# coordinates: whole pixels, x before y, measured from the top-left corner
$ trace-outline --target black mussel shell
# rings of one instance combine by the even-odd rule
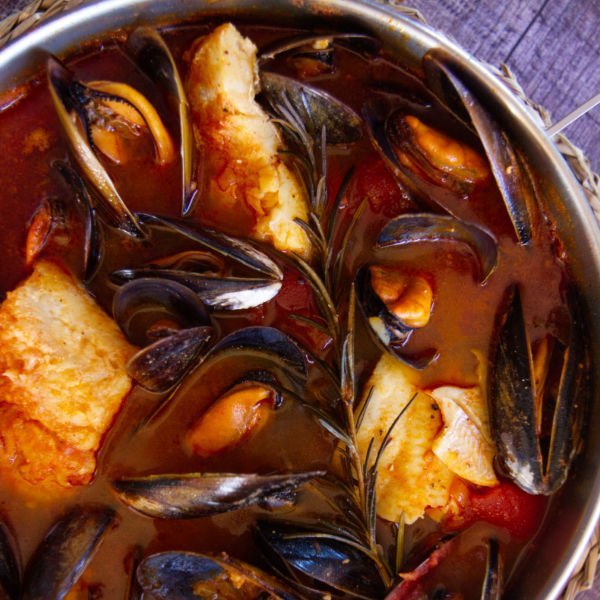
[[[213,328],[208,326],[199,326],[175,331],[144,348],[133,356],[127,364],[127,372],[142,388],[155,393],[164,393],[173,388],[185,375],[198,359],[203,348],[207,345],[214,333]]]
[[[391,354],[403,362],[416,369],[423,369],[436,360],[440,353],[434,348],[425,350],[417,354],[410,354],[404,349],[404,345],[408,342],[414,330],[392,314],[373,290],[370,283],[369,266],[364,266],[358,271],[356,279],[357,300],[362,315],[380,349]],[[373,317],[380,319],[381,328],[375,327],[371,321]]]
[[[487,169],[484,165],[482,160],[481,171],[473,170],[469,171],[463,166],[462,174],[447,171],[433,164],[429,156],[418,146],[413,133],[407,121],[408,115],[402,110],[395,110],[387,117],[385,125],[385,134],[395,155],[392,159],[398,169],[406,171],[408,178],[413,174],[421,180],[423,179],[421,173],[437,185],[451,190],[464,196],[470,192],[477,181],[487,179]],[[405,165],[397,153],[401,154],[410,161],[410,165]],[[425,120],[424,125],[429,126]]]
[[[281,269],[275,262],[255,245],[243,240],[201,227],[197,225],[191,226],[183,221],[142,213],[138,213],[138,217],[142,223],[150,228],[154,227],[186,238],[199,244],[205,248],[226,259],[231,260],[246,268],[261,274],[270,279],[280,280],[284,277]]]
[[[80,171],[95,193],[94,197],[97,202],[97,206],[111,223],[129,235],[140,238],[145,238],[145,233],[136,217],[128,208],[121,197],[108,173],[96,156],[87,139],[80,131],[70,115],[71,111],[84,116],[84,108],[82,104],[80,90],[84,87],[74,79],[73,73],[55,58],[50,56],[47,65],[47,75],[49,87],[55,110],[67,139],[71,153]]]
[[[256,505],[268,507],[272,503],[277,503],[281,497],[287,497],[303,483],[324,475],[323,471],[272,475],[218,473],[200,473],[169,475],[158,475],[124,478],[114,482],[113,486],[121,501],[141,513],[155,518],[170,519],[188,519],[205,517],[241,509]]]
[[[305,356],[299,346],[288,336],[275,328],[258,326],[245,328],[234,332],[224,337],[206,352],[198,354],[197,358],[192,361],[180,386],[171,391],[169,395],[158,404],[144,422],[151,420],[160,412],[167,403],[179,397],[180,391],[198,385],[212,368],[222,369],[225,376],[232,382],[241,375],[240,367],[249,361],[254,365],[250,368],[254,370],[270,371],[276,374],[277,380],[285,390],[297,395],[302,393],[306,385],[307,369]]]
[[[445,241],[461,243],[469,248],[478,262],[480,283],[484,284],[497,266],[498,254],[497,243],[492,234],[480,226],[462,221],[451,216],[420,213],[400,215],[388,222],[381,231],[377,239],[376,246],[382,249],[400,246],[411,243]]]
[[[500,318],[500,328],[490,366],[488,399],[491,429],[502,466],[517,485],[529,493],[551,495],[564,483],[577,450],[583,424],[583,416],[588,398],[587,374],[588,358],[584,331],[580,320],[582,313],[574,291],[570,291],[568,301],[571,320],[569,336],[562,355],[562,364],[559,368],[560,374],[554,399],[545,394],[539,398],[536,388],[531,344],[527,332],[527,326],[518,287],[508,289],[508,309]],[[538,409],[543,413],[552,410],[550,432],[542,431],[543,441],[538,433]]]
[[[355,279],[356,285],[357,300],[365,318],[368,322],[371,317],[378,317],[385,328],[387,336],[383,337],[379,331],[377,334],[383,343],[388,343],[392,340],[401,345],[408,340],[413,330],[414,329],[404,323],[389,311],[385,304],[374,291],[371,282],[370,268],[367,264],[359,270]]]
[[[381,47],[381,42],[372,36],[360,33],[337,33],[333,32],[329,35],[324,33],[320,34],[302,35],[295,36],[274,42],[261,49],[259,59],[262,62],[272,59],[282,54],[294,51],[294,52],[311,53],[319,53],[319,49],[314,46],[320,42],[330,42],[329,48],[339,46],[366,57],[370,58],[377,54]]]
[[[115,281],[129,281],[141,278],[151,278],[155,277],[177,282],[187,287],[197,294],[204,304],[216,310],[244,310],[256,307],[269,301],[277,295],[281,288],[281,281],[270,279],[230,277],[222,277],[191,272],[186,270],[144,267],[140,268],[124,269],[113,272],[110,277]]]
[[[286,119],[292,123],[298,119],[309,136],[314,139],[320,138],[322,129],[326,128],[326,141],[331,144],[346,144],[354,142],[362,138],[363,133],[362,120],[352,109],[324,91],[320,90],[288,77],[271,72],[263,71],[260,76],[262,90],[261,95],[276,114],[282,114],[282,107],[284,112],[290,109],[296,113],[296,119]]]
[[[74,508],[54,525],[47,534],[30,561],[25,574],[23,600],[45,600],[49,598],[62,600],[76,582],[90,561],[103,537],[111,525],[115,523],[116,516],[114,511],[106,506],[88,505]]]
[[[493,114],[485,107],[477,96],[476,90],[469,88],[462,79],[460,66],[453,57],[442,50],[436,49],[426,54],[423,61],[426,82],[432,91],[452,110],[466,121],[471,123],[476,131],[486,152],[492,171],[503,199],[519,243],[526,245],[530,243],[534,234],[534,221],[537,217],[538,210],[535,185],[519,151],[513,144]]]
[[[137,579],[145,595],[157,600],[196,600],[200,598],[269,598],[275,600],[293,600],[298,597],[284,585],[269,575],[252,566],[224,554],[214,557],[188,552],[165,552],[149,556],[142,561],[137,571]]]
[[[377,151],[383,158],[402,186],[402,190],[410,190],[412,200],[432,211],[440,211],[447,214],[453,214],[448,205],[443,199],[438,199],[440,192],[439,185],[436,194],[427,193],[427,189],[430,184],[420,177],[418,186],[413,179],[417,176],[400,163],[394,146],[388,134],[388,120],[393,117],[396,103],[384,97],[377,97],[369,100],[362,106],[362,114],[370,140]],[[456,192],[443,190],[443,193],[453,194]]]
[[[194,143],[190,112],[187,96],[173,56],[159,33],[150,27],[139,27],[132,32],[127,41],[126,49],[139,69],[167,92],[170,102],[178,114],[181,164],[182,172],[182,188],[181,215],[185,217],[193,211],[199,186],[193,181],[194,165]]]
[[[481,597],[481,600],[501,600],[503,593],[503,561],[498,541],[494,538],[489,538],[487,548],[487,555],[485,575]]]
[[[103,233],[90,195],[83,181],[79,175],[68,163],[61,161],[55,161],[52,166],[61,177],[73,193],[83,227],[84,236],[83,243],[83,265],[84,279],[89,282],[96,274],[102,261],[104,253],[104,244]]]
[[[144,346],[154,341],[149,332],[155,324],[163,322],[171,323],[174,330],[186,329],[211,325],[211,321],[204,305],[197,295],[185,286],[170,280],[155,278],[133,280],[118,289],[114,297],[112,311],[114,319],[124,332],[128,339],[135,345]]]
[[[211,350],[209,359],[221,357],[225,355],[234,356],[238,354],[247,356],[256,355],[265,358],[276,371],[282,370],[297,381],[304,382],[307,374],[307,368],[305,356],[302,350],[289,336],[275,328],[258,326],[241,329],[230,334],[217,343]]]
[[[279,573],[287,575],[294,582],[301,578],[308,578],[312,589],[322,585],[327,586],[323,593],[332,589],[352,597],[365,598],[381,597],[385,592],[385,587],[375,563],[369,552],[353,540],[344,538],[342,533],[337,535],[326,531],[322,532],[302,529],[295,524],[278,521],[260,521],[257,526],[256,533],[257,541],[266,558]]]

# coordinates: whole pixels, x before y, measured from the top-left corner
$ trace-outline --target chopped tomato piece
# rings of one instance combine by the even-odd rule
[[[535,496],[525,492],[512,483],[503,481],[500,485],[480,491],[471,491],[464,512],[457,516],[452,516],[444,523],[448,529],[462,529],[477,521],[485,521],[499,527],[506,528],[513,537],[522,540],[533,536],[539,527],[545,511],[546,501],[545,496]]]
[[[368,201],[370,208],[375,214],[381,214],[385,217],[390,218],[397,216],[410,208],[414,208],[412,203],[403,193],[396,180],[381,158],[370,158],[359,165],[354,175],[354,182],[353,195],[361,202],[365,197]]]

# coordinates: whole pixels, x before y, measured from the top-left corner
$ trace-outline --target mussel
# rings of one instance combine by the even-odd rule
[[[326,92],[280,74],[266,71],[261,71],[260,78],[262,91],[261,96],[276,116],[291,124],[296,133],[301,133],[302,140],[305,144],[321,137],[321,132],[325,128],[327,144],[348,144],[358,140],[363,136],[362,120],[352,109]]]
[[[33,215],[29,223],[25,248],[25,263],[30,267],[44,250],[52,238],[57,236],[57,231],[65,229],[67,218],[67,212],[64,203],[53,196],[42,201]]]
[[[131,342],[144,347],[129,360],[127,369],[132,378],[149,391],[166,392],[180,381],[198,358],[201,352],[213,335],[214,327],[201,300],[185,286],[174,281],[157,279],[136,279],[119,288],[113,299],[113,316]]]
[[[487,179],[489,175],[487,163],[479,153],[468,145],[452,138],[424,122],[416,116],[396,111],[387,118],[386,133],[398,163],[413,173],[429,179],[440,186],[449,188],[461,194],[468,193],[474,185]]]
[[[408,356],[402,349],[414,330],[427,325],[434,306],[434,291],[426,273],[404,273],[399,269],[379,264],[360,267],[355,279],[358,304],[364,317],[380,346],[416,368],[423,368],[436,358],[437,352],[433,349],[418,356]],[[383,260],[394,249],[405,245],[426,242],[453,242],[468,248],[477,261],[478,277],[483,286],[497,265],[497,244],[492,235],[479,226],[461,221],[450,216],[420,213],[402,215],[389,221],[379,233],[375,246]]]
[[[476,259],[479,268],[478,277],[482,285],[487,281],[497,265],[498,255],[497,243],[492,234],[480,226],[459,220],[449,216],[421,213],[401,215],[389,221],[380,232],[375,246],[381,249],[392,248],[414,243],[443,241],[457,243],[467,247]]]
[[[362,107],[362,114],[371,143],[378,152],[403,189],[417,205],[422,206],[431,211],[454,215],[452,200],[456,195],[465,196],[472,188],[473,184],[455,179],[451,174],[452,166],[444,155],[446,150],[437,153],[438,167],[431,163],[431,150],[425,151],[416,144],[409,127],[403,127],[405,116],[418,118],[410,112],[403,103],[399,108],[396,97],[390,98],[383,96],[369,99]]]
[[[295,69],[300,78],[312,77],[335,72],[335,61],[336,49],[339,47],[368,58],[375,56],[382,45],[377,39],[362,33],[332,33],[328,35],[324,33],[320,34],[295,36],[269,44],[260,50],[259,60],[262,65],[273,59],[284,55]]]
[[[113,486],[120,500],[140,513],[156,518],[169,519],[188,519],[205,517],[256,506],[268,509],[278,506],[283,499],[287,501],[292,493],[302,484],[325,474],[322,470],[297,473],[268,475],[224,473],[200,473],[153,475],[141,477],[126,477],[114,482]]]
[[[146,557],[137,568],[137,579],[145,597],[155,600],[193,600],[208,598],[267,598],[273,600],[293,600],[298,597],[292,590],[271,576],[252,566],[231,557],[223,553],[218,556],[209,556],[188,552],[164,552]]]
[[[60,600],[65,597],[83,572],[109,528],[117,522],[114,511],[107,507],[96,505],[85,505],[74,508],[58,521],[48,532],[28,565],[24,578],[23,600],[45,600],[49,598]]]
[[[165,42],[157,31],[148,27],[139,27],[132,32],[127,41],[126,48],[136,65],[153,81],[166,91],[170,103],[178,114],[180,149],[180,157],[182,169],[182,183],[181,216],[186,217],[192,212],[197,198],[198,186],[194,178],[194,143],[191,122],[190,109],[183,84],[173,57]]]
[[[108,173],[97,156],[95,141],[100,143],[100,148],[109,149],[109,140],[118,135],[118,129],[138,127],[140,122],[145,123],[147,117],[140,110],[140,106],[150,106],[146,100],[132,99],[133,88],[126,86],[125,90],[119,88],[119,94],[126,94],[126,98],[116,95],[113,87],[108,83],[110,91],[105,91],[105,82],[101,82],[97,90],[95,85],[86,85],[76,80],[72,72],[52,56],[48,60],[47,71],[49,87],[57,115],[67,139],[73,157],[80,170],[94,191],[100,209],[112,223],[130,235],[141,237],[145,235],[137,219],[125,204]],[[168,135],[161,122],[156,128]],[[113,155],[116,151],[113,147],[108,153]],[[138,123],[131,122],[135,117]],[[168,154],[161,157],[167,159]]]
[[[98,209],[102,211],[111,223],[130,235],[143,238],[145,234],[137,218],[127,207],[99,156],[118,164],[126,163],[143,148],[141,140],[148,138],[152,140],[157,165],[171,164],[176,158],[176,148],[171,136],[154,106],[137,90],[125,83],[109,81],[89,81],[84,83],[75,79],[74,74],[54,57],[49,57],[47,67],[48,82],[55,110],[67,139],[72,157],[94,193]],[[150,28],[139,28],[131,34],[126,46],[137,66],[166,92],[176,109],[178,116],[182,173],[182,189],[181,212],[184,217],[192,211],[196,191],[193,179],[193,139],[187,100],[173,57],[159,34]]]
[[[270,300],[279,292],[283,275],[279,266],[259,248],[245,241],[238,239],[197,226],[191,226],[179,221],[141,213],[138,218],[150,234],[155,230],[183,239],[201,247],[203,254],[189,254],[161,257],[138,267],[119,269],[111,274],[111,279],[118,283],[144,278],[157,278],[174,281],[189,288],[200,298],[205,305],[218,310],[241,310],[254,307]],[[230,273],[232,267],[252,271],[255,276],[237,276]]]
[[[547,338],[540,342],[534,352],[529,337],[519,287],[508,289],[507,310],[502,316],[489,376],[489,411],[492,431],[502,466],[519,487],[531,494],[552,494],[564,483],[579,446],[588,391],[587,377],[588,357],[580,307],[574,289],[567,292],[570,322],[568,336],[563,340]],[[551,372],[558,373],[558,378],[552,379]]]
[[[305,53],[312,50],[317,54],[324,49],[338,46],[367,57],[375,56],[381,47],[381,42],[375,38],[363,33],[351,33],[330,32],[295,36],[276,41],[267,45],[260,50],[259,60],[263,63],[276,57],[291,52]]]
[[[457,115],[474,128],[486,152],[490,167],[497,184],[513,226],[518,242],[524,245],[529,245],[535,233],[535,223],[539,216],[538,201],[535,182],[519,149],[514,146],[507,133],[500,125],[495,116],[483,105],[474,88],[468,86],[463,80],[460,67],[456,60],[446,52],[436,48],[426,54],[423,61],[426,82],[430,89]]]
[[[267,425],[273,416],[274,411],[283,404],[284,394],[275,387],[277,383],[275,377],[268,372],[252,373],[244,377],[210,405],[192,426],[186,437],[186,443],[193,453],[202,457],[213,456],[235,447]]]
[[[67,190],[67,194],[60,198],[52,196],[43,200],[30,220],[25,247],[25,264],[32,265],[46,250],[52,254],[59,253],[71,246],[82,247],[81,258],[81,270],[84,280],[88,281],[93,278],[102,259],[103,251],[103,233],[98,222],[91,198],[80,177],[65,161],[55,161],[52,165],[61,182]]]
[[[82,268],[85,281],[91,280],[96,274],[102,261],[104,253],[104,240],[103,231],[100,224],[90,195],[84,182],[77,172],[67,162],[55,161],[52,166],[73,196],[83,231],[83,261]]]
[[[256,530],[257,540],[266,558],[274,570],[302,592],[311,594],[340,594],[344,597],[369,599],[375,597],[381,597],[385,591],[385,586],[380,576],[376,563],[366,547],[341,533],[337,534],[326,530],[318,531],[304,529],[296,523],[288,523],[283,520],[260,521]]]

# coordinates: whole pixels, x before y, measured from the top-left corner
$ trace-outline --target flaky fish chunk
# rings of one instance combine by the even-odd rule
[[[282,140],[275,125],[254,98],[259,90],[256,55],[257,49],[251,41],[240,34],[232,24],[224,24],[196,43],[187,82],[187,88],[193,119],[195,140],[203,163],[205,189],[199,202],[202,215],[210,224],[231,233],[247,233],[255,239],[268,242],[281,251],[293,251],[306,259],[310,256],[311,248],[307,234],[293,219],[308,220],[308,201],[306,191],[301,181],[282,160],[278,152],[283,149]]]
[[[377,515],[397,523],[403,516],[406,523],[412,523],[427,512],[436,519],[460,510],[453,498],[453,483],[462,479],[480,486],[493,486],[499,483],[493,468],[494,447],[490,433],[486,402],[479,387],[463,388],[455,386],[443,386],[426,393],[416,385],[416,371],[386,353],[380,360],[366,386],[365,398],[371,394],[358,434],[359,450],[364,460],[372,438],[376,450],[398,414],[414,399],[391,433],[390,442],[379,463],[377,483]]]
[[[116,324],[107,316],[75,278],[60,266],[50,261],[40,261],[26,280],[7,296],[0,309],[0,464],[18,471],[21,477],[31,484],[49,481],[64,486],[85,484],[91,480],[96,466],[95,454],[132,384],[124,366],[135,350],[126,340]]]
[[[460,477],[479,486],[493,486],[499,483],[493,467],[495,449],[490,433],[487,407],[479,387],[465,388],[453,386],[444,386],[432,390],[430,394],[441,410],[444,427],[433,443],[432,450],[443,463]]]
[[[412,380],[409,368],[388,354],[383,354],[366,386],[367,393],[371,389],[371,398],[366,409],[358,434],[359,450],[364,461],[370,443],[373,438],[375,449],[379,448],[385,434],[397,416],[415,395],[413,401],[392,432],[389,445],[383,454],[379,464],[376,488],[377,514],[384,519],[397,522],[404,517],[405,523],[411,523],[423,516],[427,508],[441,508],[447,505],[450,494],[450,487],[455,475],[432,451],[432,446],[443,425],[440,412],[434,400],[427,394],[419,390]]]

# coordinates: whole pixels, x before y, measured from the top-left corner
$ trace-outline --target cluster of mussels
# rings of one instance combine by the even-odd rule
[[[140,558],[130,586],[131,597],[172,598],[305,597],[406,598],[414,587],[414,579],[400,580],[377,536],[375,485],[379,460],[403,413],[399,414],[377,448],[372,444],[364,461],[358,450],[357,431],[366,405],[358,412],[354,320],[362,317],[382,350],[417,368],[424,368],[438,355],[436,349],[413,358],[404,351],[413,329],[423,325],[404,316],[382,298],[373,264],[359,268],[350,287],[342,284],[346,246],[361,211],[359,207],[343,235],[336,220],[343,189],[333,203],[327,199],[327,146],[352,143],[367,131],[376,149],[417,204],[430,209],[420,173],[426,172],[428,184],[462,191],[478,179],[477,164],[442,170],[419,140],[418,124],[387,93],[365,104],[362,117],[327,93],[266,68],[273,57],[292,54],[326,72],[339,46],[371,57],[379,52],[379,42],[359,33],[295,38],[265,49],[259,58],[262,99],[280,128],[309,192],[311,211],[308,221],[300,223],[315,249],[313,261],[209,230],[187,220],[198,195],[189,107],[176,64],[160,34],[142,27],[131,33],[124,47],[137,66],[163,90],[178,115],[182,189],[180,219],[130,212],[97,155],[100,151],[118,161],[128,158],[118,138],[147,127],[155,145],[155,161],[170,161],[177,153],[156,110],[130,86],[104,81],[82,83],[54,57],[48,60],[49,88],[71,152],[71,163],[56,163],[56,168],[74,191],[74,206],[48,201],[36,216],[27,248],[30,261],[55,236],[69,232],[68,220],[78,218],[83,231],[83,279],[92,280],[103,258],[106,231],[126,237],[131,244],[151,245],[167,234],[197,248],[111,273],[111,282],[117,286],[112,314],[130,340],[142,348],[128,363],[128,372],[139,386],[159,395],[161,408],[191,375],[207,374],[214,365],[249,357],[254,368],[232,382],[226,396],[252,389],[251,408],[258,402],[274,407],[284,402],[301,402],[336,442],[340,463],[329,472],[317,471],[263,475],[218,473],[129,477],[113,483],[119,499],[139,512],[156,518],[193,519],[253,506],[273,508],[299,503],[298,487],[314,506],[326,507],[326,516],[300,510],[258,519],[255,538],[274,576],[230,557],[171,551]],[[512,287],[497,336],[489,381],[489,411],[496,449],[506,475],[531,494],[552,494],[566,480],[581,426],[586,353],[575,292],[567,300],[570,316],[569,338],[557,346],[561,373],[552,406],[550,434],[541,442],[538,426],[546,392],[536,373],[545,369],[532,358],[518,287]],[[460,69],[442,52],[430,52],[423,61],[426,84],[464,126],[479,136],[520,244],[526,246],[532,241],[539,208],[536,185],[522,155],[460,77]],[[65,516],[48,534],[25,576],[25,598],[63,597],[83,571],[114,515],[108,508],[81,507]],[[306,322],[331,338],[336,356],[328,363],[319,360],[281,331],[268,327],[247,327],[221,337],[211,312],[250,309],[272,299],[282,287],[282,264],[292,264],[313,289],[323,320]],[[474,256],[479,280],[483,285],[496,268],[498,247],[493,235],[480,226],[459,220],[443,205],[429,211],[396,216],[380,231],[376,243],[378,256],[405,244],[442,241],[460,245]],[[481,598],[499,598],[502,586],[499,544],[489,539],[487,573]],[[328,388],[321,403],[306,400],[307,358],[322,371]],[[0,578],[5,597],[15,597],[17,576],[7,540]],[[452,548],[455,540],[444,540],[420,568],[424,572]],[[48,580],[56,583],[52,591],[39,587]],[[349,306],[343,318],[336,307]]]

